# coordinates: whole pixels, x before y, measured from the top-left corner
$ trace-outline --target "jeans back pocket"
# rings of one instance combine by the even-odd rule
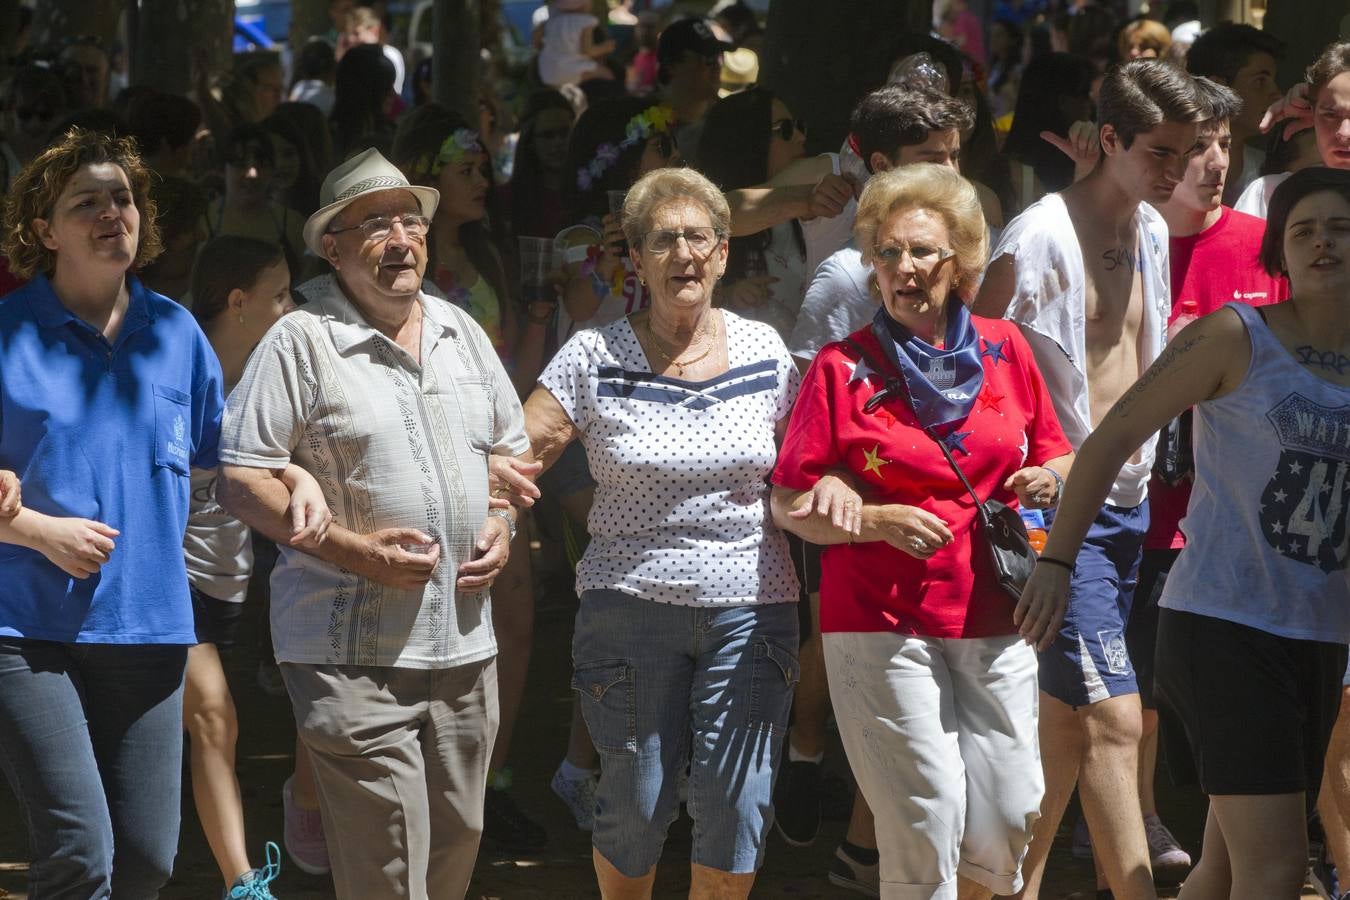
[[[624,660],[606,660],[581,665],[575,668],[571,683],[572,689],[579,693],[583,716],[592,740],[598,751],[614,754],[635,754],[637,750],[636,721],[636,703],[633,666]]]

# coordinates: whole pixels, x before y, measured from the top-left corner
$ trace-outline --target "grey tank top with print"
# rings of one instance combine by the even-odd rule
[[[1244,304],[1228,304],[1245,325],[1252,347],[1252,360],[1243,381],[1233,392],[1195,407],[1194,439],[1196,480],[1182,528],[1188,543],[1168,576],[1160,603],[1165,608],[1220,618],[1289,638],[1350,643],[1350,536],[1346,518],[1350,507],[1350,389],[1329,384],[1302,368],[1269,329],[1256,309]]]

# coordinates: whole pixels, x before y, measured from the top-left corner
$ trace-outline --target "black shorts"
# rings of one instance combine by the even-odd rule
[[[194,629],[198,643],[209,643],[215,645],[218,650],[227,650],[235,644],[243,607],[243,602],[232,602],[220,600],[203,593],[194,587],[191,591],[194,619]]]
[[[799,613],[800,638],[803,642],[818,631],[813,605],[810,601],[810,595],[819,593],[820,588],[822,547],[805,541],[793,534],[787,533],[790,551],[800,588],[798,609]]]
[[[1168,574],[1179,554],[1179,550],[1145,550],[1142,555],[1137,584],[1125,634],[1126,645],[1136,677],[1142,706],[1146,709],[1155,709],[1154,690],[1154,664],[1159,612],[1158,603]]]
[[[1175,779],[1192,773],[1206,795],[1266,795],[1306,792],[1311,809],[1320,785],[1325,752],[1340,705],[1341,683],[1347,660],[1346,645],[1285,638],[1252,627],[1198,614],[1160,609],[1155,670],[1155,693],[1161,715],[1174,717],[1180,728],[1168,728],[1167,761]],[[1193,768],[1184,765],[1187,755]]]

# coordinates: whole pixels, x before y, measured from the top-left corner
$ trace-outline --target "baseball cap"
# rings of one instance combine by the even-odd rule
[[[687,51],[704,56],[712,56],[733,49],[733,45],[718,39],[709,23],[703,18],[685,18],[671,23],[661,33],[658,40],[657,55],[658,64],[663,66],[678,63]]]

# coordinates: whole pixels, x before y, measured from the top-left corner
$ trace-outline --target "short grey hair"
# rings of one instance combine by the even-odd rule
[[[693,202],[706,210],[716,231],[724,237],[730,234],[731,218],[729,206],[722,192],[706,177],[693,169],[668,167],[655,170],[640,178],[627,193],[622,210],[622,226],[625,237],[631,246],[638,247],[641,236],[649,230],[652,213],[660,207],[673,202]]]

